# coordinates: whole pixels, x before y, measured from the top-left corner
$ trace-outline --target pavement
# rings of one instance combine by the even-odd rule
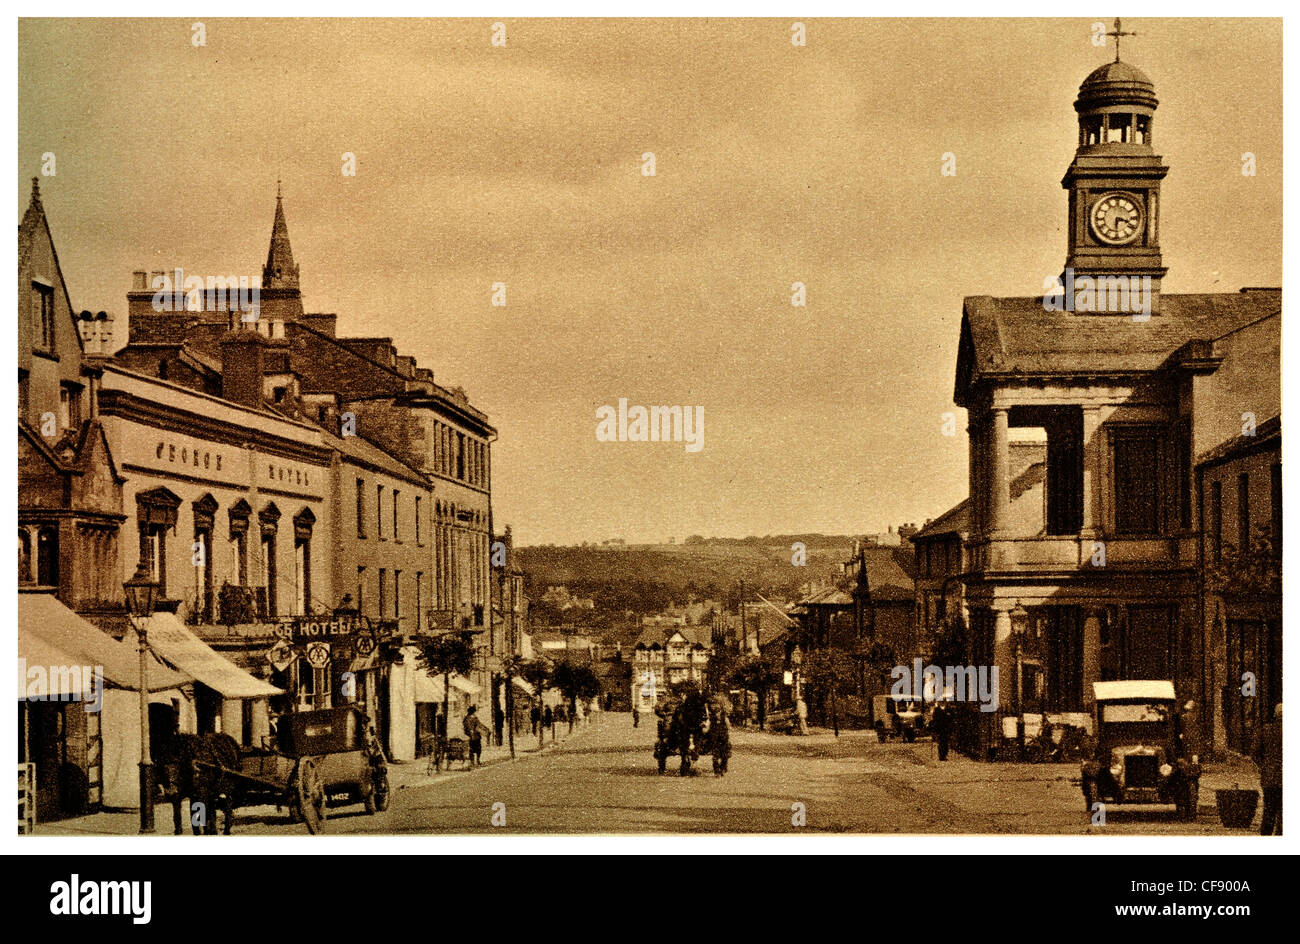
[[[654,725],[633,728],[628,713],[602,713],[596,722],[576,725],[571,736],[563,725],[540,752],[530,734],[517,737],[515,761],[505,747],[485,747],[483,766],[427,774],[424,761],[390,765],[391,808],[372,817],[358,805],[330,809],[325,831],[329,834],[623,834],[770,833],[1186,835],[1250,835],[1221,827],[1215,810],[1214,789],[1234,786],[1259,787],[1252,763],[1244,759],[1204,767],[1197,821],[1182,822],[1169,807],[1110,806],[1104,826],[1093,825],[1084,809],[1077,764],[1017,764],[977,762],[953,753],[942,763],[931,741],[878,744],[872,732],[812,730],[809,736],[778,735],[750,728],[732,729],[733,753],[727,776],[713,777],[706,758],[698,776],[680,777],[671,761],[668,775],[659,775],[653,755]],[[37,827],[43,835],[135,834],[135,812],[99,814]],[[305,829],[272,808],[241,808],[234,824],[235,835],[302,835]],[[170,807],[161,807],[158,819],[170,831]]]

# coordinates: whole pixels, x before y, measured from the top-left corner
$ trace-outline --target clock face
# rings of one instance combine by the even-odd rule
[[[1121,244],[1132,242],[1142,230],[1142,211],[1136,200],[1129,195],[1121,193],[1111,193],[1102,196],[1093,205],[1090,216],[1091,226],[1094,234],[1099,240],[1111,244]]]

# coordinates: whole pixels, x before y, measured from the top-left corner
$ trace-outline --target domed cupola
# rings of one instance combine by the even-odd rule
[[[1068,287],[1073,284],[1116,286],[1141,292],[1142,315],[1157,313],[1161,279],[1165,273],[1159,243],[1159,185],[1169,170],[1152,148],[1154,113],[1158,104],[1153,83],[1142,71],[1118,58],[1118,44],[1115,60],[1093,70],[1081,84],[1074,106],[1079,119],[1079,134],[1074,158],[1061,183],[1069,193],[1069,224],[1066,269],[1061,278]],[[1090,302],[1067,309],[1077,312],[1129,314],[1131,306],[1097,305]],[[1123,32],[1117,19],[1114,32],[1105,34],[1117,38],[1135,34]]]
[[[1127,63],[1116,60],[1093,71],[1082,83],[1074,107],[1079,116],[1080,148],[1108,145],[1138,145],[1150,151],[1154,112],[1158,104],[1153,83],[1142,71]]]

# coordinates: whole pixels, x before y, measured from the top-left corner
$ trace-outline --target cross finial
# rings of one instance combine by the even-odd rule
[[[1120,37],[1125,36],[1136,36],[1137,32],[1127,32],[1122,30],[1120,17],[1116,17],[1114,21],[1114,30],[1104,34],[1115,38],[1115,61],[1118,62],[1120,58]]]

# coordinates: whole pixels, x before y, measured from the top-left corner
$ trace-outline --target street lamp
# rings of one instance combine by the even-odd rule
[[[141,755],[139,767],[140,809],[140,834],[154,833],[154,772],[150,752],[149,716],[147,627],[145,623],[153,614],[158,583],[153,579],[149,566],[142,560],[133,576],[124,583],[127,608],[138,637],[139,647],[139,678]]]
[[[796,645],[791,653],[790,660],[793,672],[793,685],[796,714],[800,735],[808,735],[806,718],[807,714],[807,709],[803,699],[801,669],[803,662],[803,653],[801,647]]]
[[[1010,613],[1014,651],[1014,707],[1016,718],[1016,735],[1019,749],[1023,752],[1024,744],[1024,713],[1023,666],[1024,646],[1030,615],[1023,605],[1017,603]]]

